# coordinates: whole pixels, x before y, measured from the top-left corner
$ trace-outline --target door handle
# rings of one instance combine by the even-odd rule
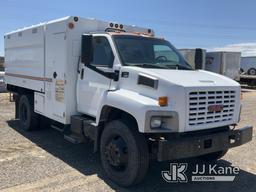
[[[57,76],[56,70],[53,74],[53,75],[54,80]]]

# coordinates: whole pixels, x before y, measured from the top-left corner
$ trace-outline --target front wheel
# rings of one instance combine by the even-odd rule
[[[102,134],[101,139],[100,149],[101,161],[103,168],[108,177],[112,180],[119,185],[127,187],[138,183],[142,180],[147,172],[149,163],[149,156],[148,147],[145,139],[143,135],[139,133],[135,126],[130,128],[124,123],[120,120],[116,120],[107,124]]]
[[[221,158],[226,154],[228,150],[222,150],[224,151],[220,151],[211,153],[197,157],[201,160],[209,162],[214,161],[215,161]]]

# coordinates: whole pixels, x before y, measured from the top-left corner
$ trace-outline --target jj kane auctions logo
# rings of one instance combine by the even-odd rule
[[[201,182],[222,181],[234,181],[235,177],[239,174],[239,167],[225,166],[217,166],[217,164],[211,165],[210,163],[209,165],[203,164],[196,164],[194,168],[191,172],[190,177],[189,177],[191,181],[197,182]],[[170,166],[170,170],[166,171],[162,171],[162,175],[163,179],[167,182],[174,183],[185,183],[189,181],[188,176],[188,164],[186,163],[171,163]]]

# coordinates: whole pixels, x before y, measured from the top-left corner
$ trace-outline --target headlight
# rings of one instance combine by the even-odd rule
[[[145,132],[160,132],[165,131],[176,132],[179,128],[179,117],[177,112],[173,111],[147,111],[145,117],[146,115],[145,122]]]
[[[168,120],[169,117],[164,117],[154,116],[152,117],[151,118],[150,123],[151,129],[166,128],[167,128]]]
[[[150,123],[151,128],[160,128],[162,123],[162,121],[161,117],[152,117]]]

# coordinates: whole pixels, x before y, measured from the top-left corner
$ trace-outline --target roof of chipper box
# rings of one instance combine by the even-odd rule
[[[153,36],[154,36],[154,32],[153,30],[148,28],[140,27],[133,25],[127,25],[121,24],[114,22],[108,22],[92,18],[85,18],[74,16],[67,16],[65,17],[41,23],[27,27],[25,27],[9,32],[5,34],[5,38],[7,35],[8,39],[10,38],[10,35],[18,33],[29,29],[33,29],[39,27],[45,26],[45,25],[59,22],[64,21],[74,20],[76,22],[79,20],[90,22],[97,23],[98,27],[98,30],[91,32],[97,32],[101,31],[102,32],[107,30],[108,29],[117,30],[125,32],[138,32],[152,35]],[[104,30],[103,30],[102,26],[105,26]]]

